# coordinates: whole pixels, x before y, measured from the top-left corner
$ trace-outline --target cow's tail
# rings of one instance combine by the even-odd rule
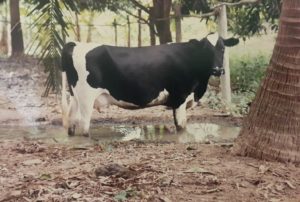
[[[65,128],[68,128],[68,122],[69,104],[67,100],[67,88],[68,84],[67,81],[68,81],[67,77],[69,72],[70,67],[70,61],[72,61],[72,54],[75,43],[71,42],[66,44],[65,45],[62,50],[61,56],[62,76],[62,82],[61,95],[62,119],[62,123]]]

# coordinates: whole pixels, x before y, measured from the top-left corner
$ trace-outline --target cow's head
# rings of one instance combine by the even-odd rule
[[[216,33],[211,33],[213,34],[210,34],[206,37],[210,44],[212,48],[214,57],[213,62],[212,72],[211,74],[215,76],[220,76],[223,74],[225,74],[225,71],[223,67],[223,63],[224,57],[225,47],[229,47],[237,45],[239,42],[239,40],[235,38],[224,39],[221,37]]]

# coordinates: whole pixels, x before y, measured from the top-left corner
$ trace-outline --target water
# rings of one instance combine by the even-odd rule
[[[79,136],[69,137],[63,127],[46,126],[24,127],[4,127],[0,128],[0,139],[10,139],[25,138],[31,140],[36,140],[51,143],[58,143],[70,145],[82,146],[115,141],[126,141],[135,140],[162,142],[169,142],[188,143],[193,142],[204,143],[208,142],[223,143],[231,143],[237,136],[240,130],[240,127],[231,126],[227,126],[210,123],[196,123],[192,124],[188,124],[186,131],[179,133],[175,133],[174,129],[170,129],[165,126],[146,125],[144,126],[118,125],[94,126],[91,130],[91,137],[87,137]]]

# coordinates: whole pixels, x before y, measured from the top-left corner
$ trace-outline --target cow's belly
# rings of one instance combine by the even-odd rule
[[[132,103],[121,100],[118,100],[113,97],[109,92],[109,91],[104,90],[106,91],[102,91],[101,95],[95,100],[94,109],[95,107],[98,111],[102,110],[100,109],[109,105],[115,105],[121,108],[128,109],[140,109],[142,108],[156,106],[165,104],[168,98],[169,94],[166,90],[160,92],[158,96],[150,102],[144,107],[139,107],[141,106]]]

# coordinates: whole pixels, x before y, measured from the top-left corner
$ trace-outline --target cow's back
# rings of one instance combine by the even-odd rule
[[[87,65],[87,69],[90,73],[87,80],[90,85],[95,88],[101,88],[108,89],[111,95],[118,100],[123,100],[141,106],[145,106],[159,95],[159,93],[165,89],[169,92],[176,91],[190,91],[192,87],[193,75],[190,71],[188,58],[190,58],[182,47],[177,47],[165,46],[159,46],[139,48],[132,48],[105,46],[99,46],[87,53],[86,57]]]

